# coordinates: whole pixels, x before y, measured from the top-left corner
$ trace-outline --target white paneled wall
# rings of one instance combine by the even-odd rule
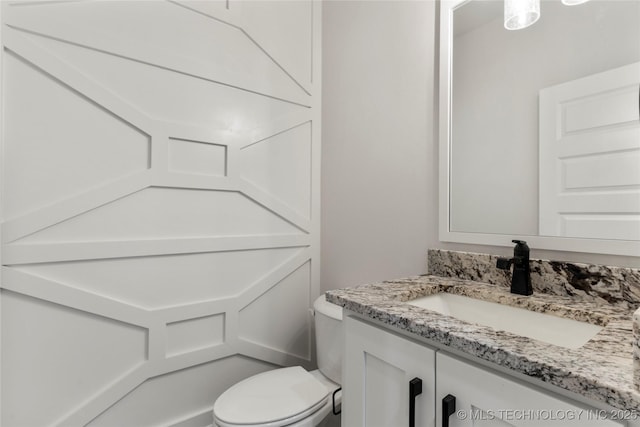
[[[227,387],[245,377],[281,365],[313,366],[310,304],[319,293],[320,1],[13,1],[2,2],[3,115],[1,329],[1,426],[94,426],[207,425],[214,399]]]

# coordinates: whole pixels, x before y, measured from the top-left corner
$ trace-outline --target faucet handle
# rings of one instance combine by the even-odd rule
[[[507,270],[509,270],[513,261],[513,259],[502,258],[498,258],[497,260],[496,267],[500,269]]]

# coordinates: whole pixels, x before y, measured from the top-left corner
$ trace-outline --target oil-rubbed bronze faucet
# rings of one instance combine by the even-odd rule
[[[512,259],[498,258],[497,263],[497,267],[508,271],[513,263],[513,268],[511,288],[511,293],[522,295],[531,295],[533,292],[531,283],[529,257],[530,251],[525,241],[517,240],[512,240],[516,245],[514,249],[514,255]]]

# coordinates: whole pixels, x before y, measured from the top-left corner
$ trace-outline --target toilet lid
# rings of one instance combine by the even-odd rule
[[[213,410],[215,417],[222,422],[229,424],[260,424],[275,423],[280,420],[287,419],[315,410],[322,405],[329,395],[329,390],[301,366],[278,369],[255,375],[236,384],[223,393],[215,402]]]

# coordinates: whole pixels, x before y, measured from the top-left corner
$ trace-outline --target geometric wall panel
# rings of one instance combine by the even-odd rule
[[[97,105],[63,84],[11,53],[6,53],[5,61],[6,78],[13,83],[5,86],[5,155],[10,161],[5,162],[6,190],[3,202],[4,215],[10,218],[105,183],[149,168],[149,137],[125,121]]]
[[[310,218],[311,199],[311,123],[308,122],[241,149],[241,176],[245,179],[283,202],[305,218]]]
[[[273,249],[172,255],[34,264],[13,266],[18,270],[132,305],[148,309],[156,309],[224,298],[242,293],[253,283],[300,252],[301,248],[277,248]]]
[[[231,0],[229,6],[232,11],[241,11],[245,19],[247,31],[269,52],[279,64],[290,73],[292,77],[304,87],[308,87],[312,79],[312,32],[306,22],[311,14],[313,5],[311,0],[283,1],[257,1]]]
[[[226,176],[226,147],[221,145],[211,144],[173,138],[169,140],[169,170],[179,172],[185,173],[218,176]]]
[[[50,424],[94,394],[145,361],[146,357],[146,330],[141,328],[8,291],[2,291],[2,394],[4,401],[2,416],[2,426],[41,426]]]
[[[79,41],[83,45],[98,49],[106,48],[119,55],[142,59],[166,68],[177,68],[201,77],[277,97],[302,99],[307,96],[278,66],[269,56],[244,33],[235,27],[194,12],[167,1],[142,2],[132,1],[119,5],[108,1],[90,5],[79,2],[68,2],[48,11],[46,21],[40,18],[40,12],[34,8],[12,8],[12,18],[22,28],[59,39]],[[283,32],[290,44],[298,44],[306,50],[305,61],[309,63],[311,46],[308,21],[296,19],[302,14],[307,20],[310,15],[310,8],[307,4],[294,19],[300,33],[306,31],[304,39],[297,41],[291,25]],[[131,39],[139,40],[136,44],[129,43]]]
[[[321,4],[319,0],[252,2],[229,0],[187,1],[121,1],[95,2],[57,1],[2,2],[2,103],[0,218],[2,269],[0,273],[2,426],[70,425],[200,427],[211,423],[212,402],[229,386],[253,374],[280,366],[298,364],[312,369],[310,304],[319,291],[319,273],[310,266],[319,255],[320,91],[320,56]]]
[[[310,356],[310,334],[309,325],[311,318],[309,308],[311,263],[307,262],[260,296],[240,311],[239,328],[239,335],[242,339],[287,353],[296,355],[304,358]]]
[[[201,0],[181,0],[180,4],[188,7],[205,14],[209,16],[219,16],[227,12],[228,8],[228,4],[229,0],[209,0],[205,2]]]
[[[210,414],[215,398],[238,380],[274,368],[271,364],[240,356],[233,356],[150,379],[133,391],[129,395],[92,421],[88,426],[95,427],[133,426],[137,427],[166,426],[179,422],[184,418],[206,412]],[[209,417],[209,425],[214,421]]]
[[[167,324],[167,356],[169,357],[220,344],[224,341],[224,314],[209,316],[177,322]]]
[[[155,119],[171,122],[190,124],[204,128],[227,131],[230,136],[239,135],[249,137],[253,130],[270,125],[274,120],[307,109],[295,104],[268,97],[257,92],[241,90],[213,80],[202,79],[161,67],[156,67],[89,49],[27,34],[26,37],[43,46],[60,58],[73,63],[75,67],[143,112]],[[238,71],[238,75],[260,76],[260,69],[248,66]],[[179,64],[185,65],[184,58],[180,58]],[[140,2],[154,4],[161,2]],[[226,56],[231,56],[233,52],[228,52]],[[303,93],[297,86],[296,91]],[[188,73],[196,72],[190,69]]]
[[[231,236],[294,234],[301,234],[301,230],[239,193],[224,191],[192,190],[152,187],[145,189],[30,235],[18,241],[26,243],[36,243],[62,241],[85,241],[102,240],[111,241],[141,239]]]

